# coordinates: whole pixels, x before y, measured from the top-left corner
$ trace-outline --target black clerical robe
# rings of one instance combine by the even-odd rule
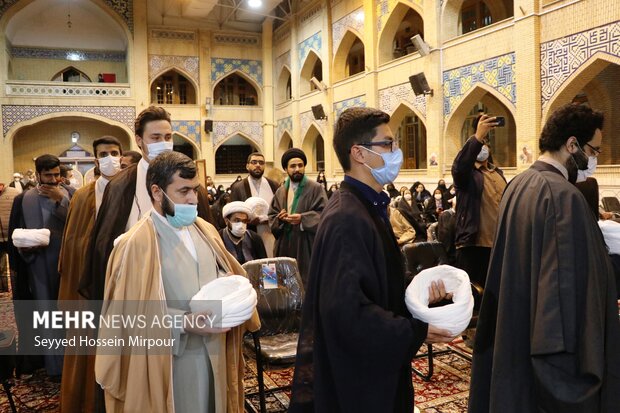
[[[390,226],[357,188],[344,181],[339,191],[332,195],[322,215],[314,246],[308,286],[305,297],[290,408],[289,413],[305,412],[408,413],[413,412],[413,391],[410,362],[427,335],[428,324],[412,318],[404,304],[405,281],[403,259]]]
[[[602,235],[584,197],[558,170],[539,160],[528,170],[514,178],[508,186],[502,199],[496,235],[476,332],[469,404],[469,413],[576,412],[620,412],[620,328],[613,273]]]
[[[104,291],[106,267],[115,239],[125,232],[127,224],[132,208],[136,192],[137,172],[138,164],[134,164],[121,171],[110,181],[106,187],[92,233],[88,251],[85,261],[84,272],[81,277],[78,291],[85,298],[95,300],[102,300]],[[198,216],[210,223],[214,224],[208,201],[206,189],[200,185],[198,193]]]

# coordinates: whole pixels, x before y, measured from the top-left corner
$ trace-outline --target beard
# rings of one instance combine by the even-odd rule
[[[170,216],[174,216],[175,214],[174,208],[170,201],[168,200],[166,196],[163,196],[162,201],[161,208],[162,206],[162,211],[164,214],[164,216],[168,215]]]
[[[256,169],[250,169],[249,173],[252,177],[256,179],[260,179],[263,175],[264,174],[264,170]]]
[[[298,183],[299,182],[303,179],[304,175],[304,174],[300,172],[296,172],[291,175],[290,174],[290,179],[294,182]]]
[[[587,170],[588,168],[588,158],[586,154],[580,149],[577,153],[571,155],[575,162],[576,166],[579,170]]]

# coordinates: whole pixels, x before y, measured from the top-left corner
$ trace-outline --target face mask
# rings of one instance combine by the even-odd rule
[[[173,150],[173,141],[162,141],[159,142],[147,144],[148,152],[148,156],[149,160],[153,160],[160,154],[164,152]]]
[[[376,181],[382,186],[394,181],[398,175],[403,161],[403,152],[398,148],[391,152],[381,153],[381,154],[362,146],[366,150],[382,157],[384,165],[378,168],[372,168],[365,164],[371,171],[371,173]]]
[[[489,156],[489,151],[487,147],[485,146],[483,146],[476,159],[479,162],[483,162],[487,160]]]
[[[166,215],[167,220],[172,226],[176,228],[180,228],[191,225],[195,222],[197,215],[197,205],[185,204],[176,204],[168,197],[166,193],[162,191],[164,195],[174,206],[174,216]]]
[[[243,222],[238,222],[234,223],[231,223],[231,233],[235,236],[239,238],[241,238],[245,233],[247,228],[247,224]]]
[[[597,165],[597,159],[599,159],[595,156],[589,156],[588,159],[588,166],[586,170],[579,170],[578,173],[577,182],[581,182],[594,175]]]
[[[454,190],[450,190],[450,194],[455,195],[456,191]]]
[[[98,159],[99,167],[102,174],[109,177],[116,175],[121,169],[120,165],[121,159],[120,157],[115,157],[110,155],[103,158]]]
[[[441,200],[442,198],[443,197],[439,194],[435,194],[434,197],[436,200]]]
[[[70,185],[72,186],[76,186],[78,184],[78,180],[76,178],[72,178],[68,181],[70,181]]]
[[[404,197],[405,200],[410,201],[412,198],[411,194],[405,194]]]
[[[587,170],[589,167],[589,161],[588,157],[582,149],[578,143],[576,143],[576,144],[579,149],[579,151],[574,154],[570,154],[574,160],[578,170],[583,171]]]

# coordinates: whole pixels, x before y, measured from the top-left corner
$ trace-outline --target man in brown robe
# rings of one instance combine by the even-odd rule
[[[77,190],[71,200],[67,217],[59,261],[60,285],[59,298],[61,309],[64,300],[76,301],[82,299],[78,292],[79,279],[84,269],[84,259],[89,243],[91,234],[104,191],[108,183],[120,170],[120,159],[122,155],[122,147],[120,141],[112,136],[104,136],[92,142],[96,166],[100,169],[101,175],[97,180]],[[68,351],[64,357],[60,399],[60,412],[90,412],[103,411],[103,402],[96,403],[96,390],[100,387],[95,383],[94,370],[94,355],[78,355]],[[80,334],[76,331],[68,331],[67,339]]]

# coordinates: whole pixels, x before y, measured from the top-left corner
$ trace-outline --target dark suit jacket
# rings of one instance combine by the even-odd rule
[[[231,188],[231,201],[244,201],[251,197],[251,192],[248,176],[240,181],[233,184]],[[279,186],[276,182],[265,177],[269,184],[274,194]]]

